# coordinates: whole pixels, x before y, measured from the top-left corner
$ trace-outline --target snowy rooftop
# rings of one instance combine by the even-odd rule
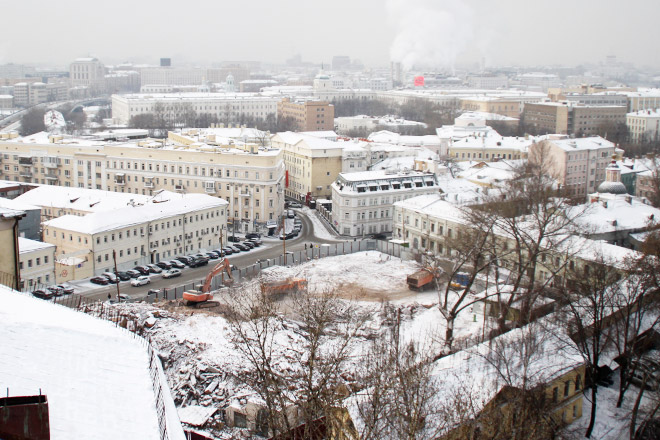
[[[423,177],[428,178],[435,178],[432,174],[416,171],[389,172],[385,170],[376,170],[372,171],[365,171],[349,173],[340,173],[339,176],[347,182],[352,182],[369,181],[390,179],[413,178],[419,178]]]
[[[278,133],[275,136],[281,141],[290,145],[295,145],[303,141],[304,141],[307,146],[312,149],[343,149],[345,143],[341,142],[335,142],[316,136],[309,134],[286,131]]]
[[[225,208],[229,203],[223,199],[201,194],[181,194],[164,191],[145,203],[114,210],[112,217],[104,212],[97,212],[83,216],[67,215],[42,223],[44,226],[74,231],[86,234],[91,234],[118,229],[147,222],[185,214],[205,209],[218,208]]]
[[[263,100],[272,101],[273,97],[265,96],[255,93],[220,93],[190,92],[186,92],[184,93],[142,93],[136,94],[114,95],[113,96],[120,97],[129,101],[134,100],[172,101],[191,100],[200,100],[204,99],[209,100],[225,100],[229,99],[234,100]]]
[[[25,203],[21,200],[13,199],[8,199],[0,196],[0,208],[4,208],[24,211],[37,210],[42,209],[38,206],[27,203]]]
[[[466,112],[462,114],[456,119],[467,120],[484,120],[491,121],[489,120],[504,121],[517,121],[518,119],[498,114],[494,113],[482,112],[477,112],[469,111],[471,112]]]
[[[370,134],[368,138],[370,141],[384,143],[423,146],[440,146],[440,140],[437,135],[424,135],[418,136],[404,135],[384,130],[376,132]]]
[[[650,109],[646,110],[640,110],[635,112],[627,113],[627,116],[630,117],[652,118],[656,118],[660,117],[660,109]]]
[[[606,148],[615,148],[615,144],[603,138],[596,136],[597,137],[592,137],[568,139],[549,140],[552,144],[557,146],[566,151],[589,150],[596,150]]]
[[[647,228],[650,222],[660,220],[660,209],[654,207],[640,202],[637,198],[624,195],[605,197],[596,195],[592,196],[593,203],[590,203],[582,215],[577,216],[576,221],[593,233],[601,233],[630,230],[639,230]],[[570,208],[574,210],[581,210],[584,206]]]
[[[0,337],[3,346],[0,361],[0,386],[12,396],[36,395],[40,392],[48,397],[50,433],[52,440],[78,438],[95,439],[161,439],[160,435],[154,390],[149,368],[149,357],[146,347],[129,332],[117,328],[113,324],[0,286]],[[184,437],[166,381],[160,373],[167,418],[168,439],[183,439]]]
[[[33,240],[22,237],[18,237],[18,241],[19,253],[29,252],[51,248],[55,249],[55,245],[49,243],[45,243],[40,241]]]
[[[132,200],[137,203],[146,203],[151,197],[137,194],[115,192],[92,189],[43,185],[33,189],[19,196],[13,200],[24,204],[42,207],[48,207],[70,209],[86,212],[100,212],[111,211],[126,207]]]

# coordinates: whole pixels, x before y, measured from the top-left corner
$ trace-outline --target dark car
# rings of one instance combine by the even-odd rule
[[[156,263],[157,266],[164,270],[168,270],[172,268],[172,266],[171,264],[167,262],[162,261]]]
[[[90,279],[90,282],[96,284],[103,285],[107,285],[109,284],[109,280],[107,278],[100,276],[95,276]]]
[[[239,236],[228,236],[227,239],[227,241],[236,243],[239,242],[244,241],[242,240],[244,239]]]
[[[235,243],[233,246],[237,248],[241,251],[248,251],[249,249],[249,248],[241,243]]]
[[[32,295],[38,298],[43,299],[52,299],[55,295],[52,293],[48,291],[42,290],[36,290],[32,292]]]
[[[125,272],[127,274],[131,277],[129,278],[137,278],[137,277],[142,275],[142,273],[141,272],[137,270],[132,269]]]
[[[168,262],[172,265],[171,266],[176,268],[181,269],[185,268],[185,264],[182,262],[178,260],[172,260]]]
[[[122,281],[127,281],[131,279],[132,278],[130,274],[124,271],[119,271],[114,274]]]
[[[184,256],[180,256],[182,257],[178,257],[175,259],[186,265],[189,265],[192,261],[192,257]]]
[[[224,250],[222,251],[226,254],[224,255],[229,255],[233,254],[233,249],[230,247],[226,247],[222,249]]]
[[[60,285],[55,286],[59,288],[60,288],[64,294],[73,294],[75,290],[73,287],[68,287],[60,284]]]
[[[225,251],[222,249],[217,249],[213,251],[221,258],[225,257],[226,255]]]
[[[234,254],[242,252],[241,251],[241,249],[240,249],[234,245],[228,247],[233,251]]]
[[[200,257],[193,260],[189,265],[191,268],[196,267],[205,266],[203,265],[208,265],[209,260],[207,259],[209,258],[204,258]]]
[[[140,272],[141,275],[148,275],[150,272],[149,268],[145,266],[137,266],[132,269]]]
[[[247,233],[245,236],[245,238],[249,240],[250,239],[256,239],[261,238],[261,234],[257,233]]]
[[[211,259],[218,259],[220,257],[219,254],[214,251],[211,251],[206,253],[206,255]]]
[[[247,240],[242,243],[242,244],[250,249],[252,249],[257,246],[252,242],[248,240]]]
[[[256,247],[260,246],[264,243],[259,239],[249,239],[251,240],[247,240],[251,243]]]

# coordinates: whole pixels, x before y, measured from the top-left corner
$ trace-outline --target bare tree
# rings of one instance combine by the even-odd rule
[[[30,109],[22,116],[21,121],[21,125],[20,134],[23,136],[27,136],[45,130],[45,126],[44,117],[45,111],[41,108],[34,107]]]
[[[563,312],[564,323],[567,327],[572,341],[566,341],[568,346],[573,348],[583,357],[586,368],[587,383],[591,390],[589,394],[584,394],[591,402],[591,410],[589,422],[585,435],[588,439],[591,435],[595,424],[597,409],[597,392],[600,362],[602,354],[613,345],[608,332],[616,305],[615,299],[619,294],[621,287],[619,282],[621,275],[609,262],[600,257],[600,262],[592,267],[587,271],[576,269],[567,275],[564,289],[567,305]]]

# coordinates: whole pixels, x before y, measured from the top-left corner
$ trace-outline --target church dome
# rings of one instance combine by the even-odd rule
[[[620,182],[612,181],[604,181],[598,186],[597,191],[598,193],[621,194],[627,194],[627,190],[624,184]]]

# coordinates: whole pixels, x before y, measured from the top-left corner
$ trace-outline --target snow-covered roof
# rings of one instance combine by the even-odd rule
[[[340,173],[339,175],[344,181],[350,182],[371,181],[389,179],[412,178],[420,178],[424,177],[429,178],[435,178],[432,174],[416,171],[389,172],[385,170],[376,170],[372,171],[364,171],[348,173]]]
[[[657,118],[660,117],[660,109],[649,109],[647,110],[641,110],[629,113],[627,113],[627,117],[653,118]]]
[[[203,194],[181,194],[164,191],[145,203],[113,210],[112,215],[102,212],[97,212],[83,216],[67,215],[43,223],[44,226],[72,231],[87,234],[92,234],[119,229],[152,221],[212,208],[225,208],[229,203],[223,199]]]
[[[589,197],[593,200],[585,211],[584,206],[568,207],[569,211],[584,211],[581,215],[576,216],[576,222],[592,233],[602,233],[618,231],[633,231],[647,228],[651,222],[656,223],[660,218],[660,209],[644,203],[635,197],[624,195],[611,195],[607,196],[595,194]]]
[[[467,120],[480,120],[493,121],[491,120],[500,121],[518,121],[518,119],[494,113],[483,112],[469,111],[462,114],[456,119]]]
[[[607,148],[615,148],[615,144],[599,136],[593,137],[578,138],[566,139],[557,139],[549,140],[552,144],[566,151],[595,150]]]
[[[385,130],[371,133],[368,138],[370,141],[383,143],[419,146],[439,146],[441,142],[437,135],[422,135],[420,136],[404,135]]]
[[[284,143],[290,145],[295,145],[303,141],[311,149],[343,149],[345,143],[341,142],[335,142],[309,134],[293,132],[287,131],[289,132],[280,132],[275,135],[277,137]]]
[[[0,359],[0,385],[12,396],[44,394],[48,398],[50,433],[52,440],[78,438],[101,440],[126,438],[161,439],[153,384],[149,369],[150,359],[146,347],[129,332],[121,329],[109,322],[48,302],[0,286],[0,339],[2,343],[2,355]],[[184,435],[164,376],[161,370],[157,375],[163,388],[162,396],[164,403],[167,434],[169,439],[184,440]]]
[[[12,199],[8,199],[0,196],[0,208],[4,208],[22,211],[38,210],[42,208],[38,206],[23,202],[22,200]]]
[[[24,253],[51,248],[55,249],[56,246],[52,244],[34,240],[29,239],[22,237],[18,237],[18,241],[19,253]]]
[[[64,209],[70,209],[85,212],[105,212],[123,208],[127,206],[132,200],[136,203],[145,203],[152,197],[143,195],[82,188],[43,185],[26,192],[13,200],[20,203],[42,207],[48,207]]]

